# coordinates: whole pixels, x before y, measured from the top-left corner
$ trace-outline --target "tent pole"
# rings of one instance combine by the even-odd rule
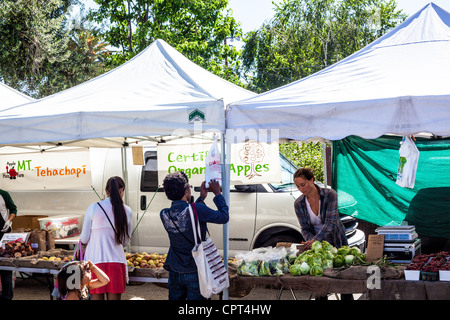
[[[121,151],[122,163],[122,173],[123,179],[125,183],[124,202],[127,205],[129,205],[129,196],[128,189],[129,191],[128,180],[127,160],[127,148],[129,144],[128,143],[125,137],[125,141],[122,145]]]
[[[327,167],[326,150],[326,143],[324,142],[321,143],[322,149],[323,164],[324,180],[324,184],[326,188],[328,185],[327,173],[328,169]]]
[[[228,155],[228,159],[230,159],[231,148],[230,144],[225,142],[225,134],[221,132],[222,157],[222,192],[226,202],[230,209],[230,166],[228,162],[227,164],[227,159],[226,155]],[[229,223],[223,224],[223,256],[225,268],[228,273],[228,259],[229,237]],[[228,288],[223,291],[223,300],[229,300]]]

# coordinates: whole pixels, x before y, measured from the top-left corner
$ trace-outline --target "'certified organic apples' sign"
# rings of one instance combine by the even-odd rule
[[[231,185],[254,184],[269,182],[281,182],[281,172],[278,145],[278,141],[271,143],[258,142],[254,140],[250,140],[246,142],[231,144],[230,177]],[[157,148],[158,170],[158,178],[160,185],[167,174],[177,171],[184,171],[187,175],[191,184],[198,186],[205,180],[205,161],[208,153],[213,143],[198,143],[196,144],[185,144],[181,145],[165,144],[159,144]]]

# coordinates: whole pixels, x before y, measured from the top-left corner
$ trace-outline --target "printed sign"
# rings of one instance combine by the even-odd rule
[[[34,153],[22,153],[0,154],[0,188],[8,191],[27,190],[61,189],[88,188],[92,185],[90,159],[88,149],[81,150],[59,151],[49,151]]]
[[[253,184],[273,182],[281,182],[281,173],[278,141],[271,143],[265,143],[252,140],[242,143],[235,143],[231,144],[230,177],[231,185]],[[192,185],[199,186],[205,179],[205,163],[206,157],[211,147],[212,143],[204,143],[200,144],[187,144],[183,145],[163,144],[159,144],[157,148],[158,179],[161,186],[166,175],[173,172],[180,171],[184,171],[187,175]]]

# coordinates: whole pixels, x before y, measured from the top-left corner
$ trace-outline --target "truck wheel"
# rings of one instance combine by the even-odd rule
[[[261,247],[267,247],[272,246],[270,247],[275,247],[278,242],[284,242],[299,243],[304,240],[302,239],[300,239],[291,235],[278,235],[269,239],[262,244]]]

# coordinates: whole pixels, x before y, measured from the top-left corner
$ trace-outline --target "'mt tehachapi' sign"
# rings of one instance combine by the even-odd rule
[[[84,149],[79,151],[51,151],[28,153],[20,153],[0,154],[0,188],[10,191],[21,190],[69,189],[86,188],[92,186],[90,159],[88,149]]]

